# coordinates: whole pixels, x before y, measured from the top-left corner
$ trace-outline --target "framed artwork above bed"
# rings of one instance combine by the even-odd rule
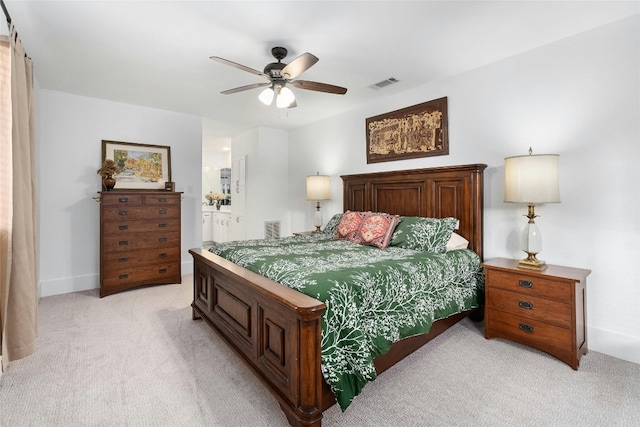
[[[373,163],[432,156],[449,155],[447,105],[447,97],[441,98],[366,119],[366,137],[367,163]]]
[[[170,147],[166,146],[102,140],[102,163],[107,159],[113,159],[119,170],[115,177],[117,184],[116,190],[165,190],[165,182],[171,182],[171,168]]]

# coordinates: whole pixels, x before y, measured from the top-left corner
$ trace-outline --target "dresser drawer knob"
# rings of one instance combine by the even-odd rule
[[[165,253],[160,253],[159,256],[159,258],[166,258],[167,256],[167,254]]]
[[[533,309],[533,305],[531,302],[525,301],[519,301],[519,307],[525,309],[531,310]]]
[[[159,269],[159,273],[166,273],[167,271],[167,269],[165,268],[161,269]]]
[[[162,198],[162,197],[157,200],[160,202],[166,202],[166,198]]]
[[[159,223],[159,227],[162,228],[164,228],[168,225],[165,223]]]
[[[159,212],[159,214],[166,214],[166,209],[160,209]]]
[[[167,238],[166,237],[162,237],[158,239],[160,243],[161,242],[166,242],[167,240]]]
[[[525,288],[531,288],[533,287],[533,283],[530,281],[523,280],[519,280],[519,286]]]
[[[128,202],[128,198],[126,197],[121,197],[117,200],[121,203],[126,203]]]
[[[118,243],[120,246],[127,245],[128,245],[128,241],[119,241]]]
[[[128,215],[128,211],[120,211],[117,213],[121,216],[125,216]]]
[[[128,258],[126,257],[121,257],[123,258],[119,258],[118,261],[119,262],[128,262]]]
[[[121,225],[117,228],[119,228],[119,230],[126,230],[128,229],[128,225]]]
[[[534,329],[534,327],[530,325],[522,323],[519,323],[519,329],[524,332],[529,333],[533,333]]]
[[[120,274],[119,277],[119,279],[126,279],[128,278],[128,274]]]

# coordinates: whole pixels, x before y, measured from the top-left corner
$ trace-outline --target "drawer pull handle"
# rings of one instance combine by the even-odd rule
[[[126,279],[128,278],[128,274],[121,274],[120,276],[119,274],[119,279]]]
[[[128,241],[119,241],[118,244],[122,246],[124,245],[128,245]]]
[[[125,203],[128,202],[128,198],[126,197],[122,197],[117,200],[121,203]]]
[[[160,243],[161,242],[166,242],[167,240],[167,238],[166,237],[162,237],[158,239]]]
[[[159,269],[159,273],[166,273],[167,271],[167,269],[165,268],[161,269]]]
[[[161,197],[161,198],[158,199],[159,202],[166,202],[166,198]]]
[[[521,308],[530,310],[533,309],[533,305],[531,302],[523,301],[519,301],[519,307]]]
[[[124,257],[120,258],[119,257],[118,262],[128,262],[128,258]]]
[[[160,253],[159,256],[159,258],[166,258],[167,256],[167,254],[165,253]]]
[[[128,215],[128,211],[120,211],[117,213],[121,216],[125,216]]]
[[[159,212],[159,214],[166,214],[166,209],[160,209]]]
[[[523,280],[519,280],[519,286],[525,288],[531,288],[533,287],[533,283],[530,281]]]
[[[519,323],[519,329],[524,332],[529,333],[533,333],[534,329],[533,326],[527,324],[521,323]]]
[[[120,225],[119,228],[119,230],[126,230],[128,229],[128,225]]]
[[[162,228],[164,228],[168,225],[165,223],[159,223],[159,227]]]

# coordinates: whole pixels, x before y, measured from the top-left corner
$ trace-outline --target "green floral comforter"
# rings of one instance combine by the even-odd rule
[[[407,337],[428,332],[433,321],[479,306],[482,302],[483,279],[479,257],[471,250],[456,250],[438,254],[391,247],[384,250],[340,240],[334,240],[327,234],[320,233],[314,236],[285,238],[274,240],[254,240],[231,242],[212,247],[210,251],[250,270],[324,302],[327,306],[322,325],[322,371],[325,379],[332,389],[343,411],[368,382],[376,378],[373,360],[376,356],[386,353],[394,342]]]

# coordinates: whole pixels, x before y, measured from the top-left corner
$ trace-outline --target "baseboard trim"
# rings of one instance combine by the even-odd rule
[[[640,337],[636,337],[605,329],[596,327],[588,327],[588,349],[634,363],[640,364]]]
[[[38,284],[38,297],[44,297],[58,295],[75,292],[90,290],[99,288],[99,274],[89,274],[91,275],[69,277],[58,279],[42,281]],[[193,270],[193,262],[191,259],[190,261],[182,262],[181,267],[182,275],[188,274],[192,274]]]
[[[41,281],[38,286],[38,293],[39,297],[44,297],[95,289],[99,289],[99,274],[89,274],[91,275],[69,277],[45,281]]]

